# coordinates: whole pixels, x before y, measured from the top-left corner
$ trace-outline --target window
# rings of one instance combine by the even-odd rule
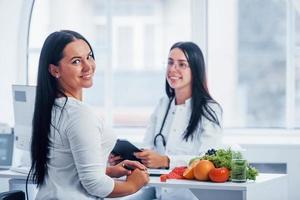
[[[285,1],[253,1],[247,0],[245,1],[239,1],[238,10],[238,58],[237,62],[238,68],[238,75],[237,79],[239,87],[238,90],[241,95],[240,102],[244,107],[243,109],[244,119],[241,125],[245,125],[251,127],[285,127],[285,114],[286,62],[286,9]]]
[[[287,53],[289,45],[294,46],[295,41],[290,39],[290,35],[295,33],[295,24],[287,29],[287,25],[290,21],[290,13],[295,12],[293,5],[289,6],[291,1],[279,0],[262,1],[256,0],[230,1],[222,2],[216,0],[208,1],[208,65],[210,85],[214,93],[213,93],[223,106],[224,112],[224,127],[251,128],[293,128],[297,125],[291,122],[299,121],[295,117],[291,111],[296,109],[293,96],[296,90],[292,86],[296,79],[295,67],[294,63],[290,62],[293,55]]]
[[[31,25],[29,52],[29,76],[30,84],[36,84],[38,58],[43,41],[50,32],[62,29],[69,29],[77,31],[84,35],[90,41],[95,53],[97,69],[94,79],[94,86],[90,89],[85,90],[84,97],[86,102],[94,106],[98,113],[105,116],[107,122],[115,127],[125,126],[136,127],[145,127],[149,117],[160,97],[164,95],[165,73],[165,68],[164,64],[168,54],[169,49],[174,42],[191,40],[191,0],[176,0],[172,1],[150,0],[79,0],[75,1],[65,0],[36,0],[34,7]]]
[[[298,128],[300,123],[300,11],[296,12],[294,1],[278,0],[261,1],[257,0],[224,1],[214,0],[175,0],[171,1],[163,0],[80,0],[76,1],[64,0],[36,0],[31,24],[29,54],[29,79],[31,84],[35,84],[38,59],[41,46],[46,36],[53,31],[63,29],[73,29],[83,34],[91,42],[95,52],[97,67],[93,88],[85,91],[85,101],[95,107],[98,113],[103,114],[109,124],[115,127],[144,127],[158,99],[164,94],[165,70],[164,64],[170,47],[174,42],[191,40],[197,42],[202,49],[206,57],[208,76],[208,83],[212,96],[222,105],[224,113],[223,119],[225,128]],[[204,41],[204,45],[196,41]]]
[[[298,2],[296,9],[298,10],[294,10],[295,18],[294,24],[291,25],[295,25],[291,27],[293,28],[294,26],[295,40],[293,43],[295,43],[295,47],[294,45],[295,50],[295,54],[290,56],[295,56],[295,78],[296,86],[295,103],[296,107],[295,112],[295,125],[298,129],[300,126],[300,3]],[[296,1],[293,2],[296,3]]]

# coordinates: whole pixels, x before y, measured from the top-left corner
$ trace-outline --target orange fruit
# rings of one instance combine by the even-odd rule
[[[201,181],[205,181],[209,180],[209,174],[210,170],[214,169],[215,167],[213,163],[211,161],[207,160],[200,160],[194,168],[194,175],[196,179]]]
[[[188,169],[187,167],[183,174],[183,177],[187,179],[194,179],[194,170],[195,166],[199,163],[197,162],[200,162],[200,160],[195,160],[189,165]]]

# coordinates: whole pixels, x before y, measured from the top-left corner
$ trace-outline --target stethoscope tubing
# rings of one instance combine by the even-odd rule
[[[165,122],[169,112],[171,104],[174,98],[175,97],[170,97],[168,104],[168,106],[162,122],[162,125],[161,125],[159,133],[155,135],[154,140],[154,146],[156,146],[156,140],[158,136],[161,136],[163,141],[162,141],[163,143],[164,148],[166,146],[166,142],[164,137],[162,133],[163,127],[164,129]]]

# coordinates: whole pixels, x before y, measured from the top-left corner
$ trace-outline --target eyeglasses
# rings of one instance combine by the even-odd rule
[[[185,60],[180,60],[176,61],[172,60],[168,60],[167,65],[168,69],[172,67],[173,65],[176,69],[177,66],[177,69],[184,70],[189,67],[189,65],[187,61]]]

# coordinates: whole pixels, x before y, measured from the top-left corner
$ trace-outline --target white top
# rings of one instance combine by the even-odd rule
[[[105,197],[111,193],[114,187],[114,180],[105,174],[108,155],[114,146],[116,139],[113,135],[104,130],[101,120],[96,116],[90,108],[74,98],[68,96],[68,100],[65,105],[65,98],[60,98],[56,99],[52,111],[52,124],[50,136],[51,143],[48,167],[48,175],[45,180],[45,184],[39,189],[36,199],[74,199],[87,200]]]
[[[207,150],[212,148],[217,149],[222,147],[222,131],[220,127],[203,117],[201,122],[196,129],[197,132],[192,140],[185,141],[183,138],[183,134],[188,125],[192,110],[191,109],[191,99],[186,100],[185,104],[179,105],[175,105],[175,100],[172,101],[170,108],[162,133],[164,136],[167,144],[165,148],[162,146],[161,137],[158,137],[156,148],[154,145],[154,136],[159,133],[169,102],[169,97],[163,97],[160,101],[150,119],[150,122],[148,126],[144,140],[145,145],[169,157],[170,159],[170,169],[179,166],[186,166],[191,158],[204,154]],[[162,199],[187,199],[192,198],[190,191],[178,189],[176,191],[173,189],[162,189]],[[220,122],[221,122],[221,108],[216,104],[211,103],[209,105],[216,113]]]

